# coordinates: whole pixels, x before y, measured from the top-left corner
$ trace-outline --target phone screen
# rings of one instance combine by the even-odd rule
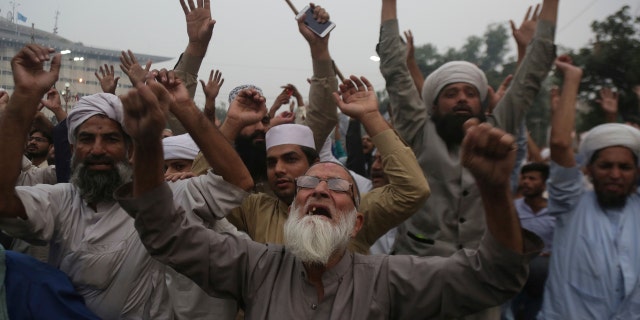
[[[313,8],[309,7],[306,11],[305,24],[314,32],[322,37],[323,37],[336,26],[333,22],[329,21],[323,23],[319,23],[314,19],[313,14]]]

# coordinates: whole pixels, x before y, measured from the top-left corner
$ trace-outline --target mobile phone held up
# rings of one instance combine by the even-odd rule
[[[334,29],[336,25],[332,21],[328,21],[324,23],[319,23],[314,19],[313,14],[313,8],[308,5],[302,9],[296,17],[297,20],[306,13],[305,22],[304,20],[305,25],[320,37],[325,37],[330,31]]]

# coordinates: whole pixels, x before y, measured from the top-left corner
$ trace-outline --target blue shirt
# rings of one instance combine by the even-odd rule
[[[4,296],[0,304],[0,319],[4,319],[8,313],[8,319],[99,319],[85,306],[83,297],[78,294],[75,290],[66,274],[53,267],[27,255],[11,251],[5,251],[0,245],[0,287],[3,291],[0,297]]]
[[[583,177],[578,166],[571,168],[564,168],[552,162],[550,178],[547,187],[549,194],[548,212],[556,218],[556,226],[553,251],[550,264],[549,277],[546,284],[543,307],[538,319],[625,319],[625,315],[634,315],[636,319],[640,313],[640,291],[638,277],[640,269],[640,201],[640,194],[637,190],[627,198],[626,206],[618,210],[603,210],[599,205],[594,191],[586,191],[582,182]]]
[[[542,209],[536,213],[525,203],[524,198],[514,200],[514,204],[520,220],[522,228],[526,229],[534,233],[543,240],[545,247],[543,252],[551,252],[555,222],[555,217],[549,214],[547,208]]]

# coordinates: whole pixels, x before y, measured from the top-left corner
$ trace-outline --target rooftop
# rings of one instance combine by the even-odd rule
[[[0,17],[0,41],[6,43],[15,43],[20,47],[27,43],[35,43],[54,48],[58,51],[65,50],[69,50],[76,55],[80,54],[85,55],[89,55],[103,59],[119,61],[121,51],[108,49],[84,46],[81,42],[74,42],[52,33],[14,23],[5,18]],[[173,59],[173,57],[166,57],[136,53],[136,57],[141,61],[151,60],[155,63],[167,61]]]

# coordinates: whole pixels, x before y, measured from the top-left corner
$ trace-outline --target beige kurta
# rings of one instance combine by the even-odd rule
[[[376,135],[372,139],[382,157],[383,169],[389,180],[389,184],[383,187],[372,190],[363,196],[358,210],[364,214],[364,225],[356,237],[352,239],[349,247],[353,252],[368,253],[370,246],[382,235],[409,217],[421,207],[429,194],[429,187],[419,167],[412,151],[397,135],[393,130],[389,129]],[[233,210],[227,219],[241,231],[246,232],[255,242],[284,244],[283,234],[284,224],[288,216],[288,205],[279,199],[265,194],[260,193],[251,195],[243,201],[242,206]]]

